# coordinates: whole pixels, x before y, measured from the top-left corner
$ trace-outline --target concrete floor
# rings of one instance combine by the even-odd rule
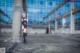
[[[27,43],[26,44],[20,43],[11,51],[14,53],[80,53],[80,35],[76,35],[62,34],[53,34],[55,35],[49,34],[50,35],[44,34],[39,35],[41,34],[33,34],[35,35],[31,34],[29,35],[28,35],[26,39],[27,39]]]
[[[77,44],[73,43],[30,43],[26,44],[20,44],[14,49],[13,53],[80,53],[80,44],[75,43]]]
[[[13,53],[80,53],[80,36],[78,35],[71,35],[67,34],[63,35],[64,34],[55,35],[57,34],[53,35],[52,34],[48,35],[44,34],[45,35],[38,35],[40,34],[36,35],[37,34],[33,35],[28,35],[27,38],[27,42],[29,43],[24,44],[22,43],[17,46],[14,50]]]

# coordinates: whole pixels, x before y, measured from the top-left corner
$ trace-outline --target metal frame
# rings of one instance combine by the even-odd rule
[[[44,17],[44,19],[48,17],[57,10],[66,3],[67,3],[68,0],[66,0],[61,3],[49,13],[48,14],[48,15]]]
[[[70,16],[70,12],[67,12],[66,14],[56,17],[48,22],[54,22],[56,20],[54,19],[66,18],[68,16]],[[80,7],[76,9],[74,9],[72,13],[75,14],[79,12],[80,12]]]

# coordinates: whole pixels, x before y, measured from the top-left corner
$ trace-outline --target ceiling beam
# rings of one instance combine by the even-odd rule
[[[69,1],[67,0],[65,0],[61,3],[49,13],[48,12],[47,17],[46,15],[43,19],[47,18],[53,13],[66,3]]]
[[[56,18],[57,19],[65,18],[70,15],[70,12],[67,12],[67,13],[60,16],[56,17],[55,18],[50,20],[49,22],[54,22]],[[75,14],[79,12],[80,12],[80,7],[76,8],[78,9],[74,9],[72,13]]]
[[[2,14],[8,18],[10,19],[10,17],[0,9],[0,14]]]

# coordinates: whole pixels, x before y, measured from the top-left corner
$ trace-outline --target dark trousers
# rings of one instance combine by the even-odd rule
[[[27,33],[23,33],[23,43],[26,43],[26,39]]]

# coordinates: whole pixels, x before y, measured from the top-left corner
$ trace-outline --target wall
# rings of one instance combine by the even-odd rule
[[[31,34],[45,34],[46,33],[46,29],[38,28],[28,28],[28,33]]]
[[[46,33],[46,29],[36,28],[28,28],[28,33],[31,34],[42,34]],[[1,33],[12,33],[12,29],[10,28],[2,28],[1,31]]]
[[[10,28],[1,28],[1,33],[12,33],[12,29]]]
[[[46,29],[40,28],[28,28],[28,34],[45,34],[46,33]],[[59,29],[55,32],[54,30],[51,30],[51,34],[57,33],[61,33],[70,34],[70,30],[68,29],[63,29],[65,30],[61,29]],[[2,28],[1,31],[1,33],[12,33],[12,29],[10,28]],[[80,34],[80,31],[75,31],[74,34]]]

